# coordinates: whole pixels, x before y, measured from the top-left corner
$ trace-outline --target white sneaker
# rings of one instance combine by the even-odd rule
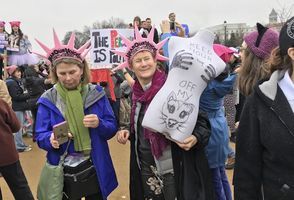
[[[24,152],[28,152],[32,150],[33,149],[29,146],[31,145],[27,146],[24,150]]]

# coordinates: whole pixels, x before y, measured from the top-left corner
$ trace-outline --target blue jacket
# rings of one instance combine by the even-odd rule
[[[112,110],[103,90],[100,86],[89,85],[89,92],[84,102],[84,109],[85,115],[90,114],[96,114],[99,118],[99,126],[96,128],[89,128],[92,148],[91,155],[97,174],[99,184],[104,200],[116,188],[118,184],[112,161],[110,155],[107,140],[111,139],[115,134],[117,130],[116,121]],[[52,127],[57,124],[65,120],[61,111],[57,108],[60,98],[55,88],[53,87],[42,95],[38,101],[38,110],[36,122],[36,139],[39,147],[47,151],[47,161],[53,165],[58,165],[61,156],[65,151],[67,143],[62,144],[59,149],[54,149],[50,143],[50,136],[52,132]],[[74,143],[72,142],[67,153],[74,153]]]
[[[226,161],[229,150],[229,142],[228,127],[227,122],[224,111],[223,102],[224,96],[232,91],[234,83],[236,79],[236,75],[232,74],[221,82],[216,80],[212,80],[208,85],[202,94],[200,100],[200,109],[206,112],[208,116],[211,126],[211,134],[208,145],[205,148],[210,168],[215,168],[219,167],[224,166]]]

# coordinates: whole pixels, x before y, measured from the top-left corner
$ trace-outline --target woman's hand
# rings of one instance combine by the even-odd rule
[[[50,138],[50,142],[53,148],[58,149],[60,145],[57,139],[56,140],[54,134],[52,131]],[[73,138],[73,136],[69,131],[68,135],[69,139]]]
[[[197,138],[193,135],[191,135],[182,142],[176,142],[177,145],[181,148],[187,151],[191,149],[195,144],[196,146],[197,141],[198,142]]]
[[[121,130],[117,132],[117,141],[122,144],[126,144],[126,142],[127,142],[130,135],[129,131],[127,130]]]
[[[90,128],[97,128],[99,125],[99,119],[97,115],[95,114],[88,114],[90,115],[85,115],[83,121],[84,126]]]
[[[58,149],[60,145],[59,144],[58,140],[56,140],[53,132],[52,131],[50,138],[50,142],[53,148]]]
[[[161,24],[160,23],[161,31],[163,34],[166,33],[170,33],[170,24],[168,20],[163,20]]]

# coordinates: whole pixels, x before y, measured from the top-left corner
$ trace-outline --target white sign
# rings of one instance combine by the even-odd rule
[[[117,50],[121,51],[125,50],[126,46],[121,38],[119,34],[120,34],[126,37],[130,40],[133,40],[134,36],[134,30],[132,29],[97,29],[95,30],[91,30],[91,54],[90,52],[91,59],[92,69],[109,68],[111,68],[113,64],[118,64],[122,62],[123,62],[123,57],[119,56],[111,51],[112,50]]]
[[[6,47],[8,43],[7,39],[6,34],[2,33],[0,33],[0,50],[2,50]]]
[[[8,38],[8,45],[6,49],[10,51],[14,51],[18,52],[19,50],[19,36],[17,35],[10,34]]]

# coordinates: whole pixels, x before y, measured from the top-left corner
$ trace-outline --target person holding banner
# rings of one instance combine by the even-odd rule
[[[121,130],[117,132],[117,139],[119,143],[125,144],[129,139],[131,143],[130,176],[130,200],[137,200],[149,199],[158,200],[182,200],[186,199],[193,200],[214,200],[214,195],[213,188],[207,161],[203,148],[208,142],[210,134],[210,125],[206,115],[203,113],[199,112],[198,119],[193,132],[183,143],[169,141],[160,133],[154,132],[143,127],[142,122],[146,109],[158,91],[161,89],[167,78],[165,73],[157,69],[157,60],[165,60],[167,59],[159,54],[160,49],[166,41],[162,41],[157,44],[153,42],[153,30],[151,30],[147,38],[142,38],[136,25],[135,27],[135,40],[130,41],[123,36],[121,36],[127,46],[127,52],[113,51],[125,58],[125,62],[121,64],[118,68],[123,68],[127,66],[135,73],[136,77],[133,87],[131,117],[131,126],[129,130]],[[167,23],[167,29],[169,29],[169,23]]]
[[[19,66],[26,65],[33,65],[38,63],[38,59],[35,55],[31,53],[32,49],[32,47],[30,41],[29,41],[27,36],[23,34],[22,30],[20,28],[20,21],[12,21],[10,22],[9,22],[11,26],[11,33],[9,34],[7,51],[8,49],[8,65],[15,65]]]

